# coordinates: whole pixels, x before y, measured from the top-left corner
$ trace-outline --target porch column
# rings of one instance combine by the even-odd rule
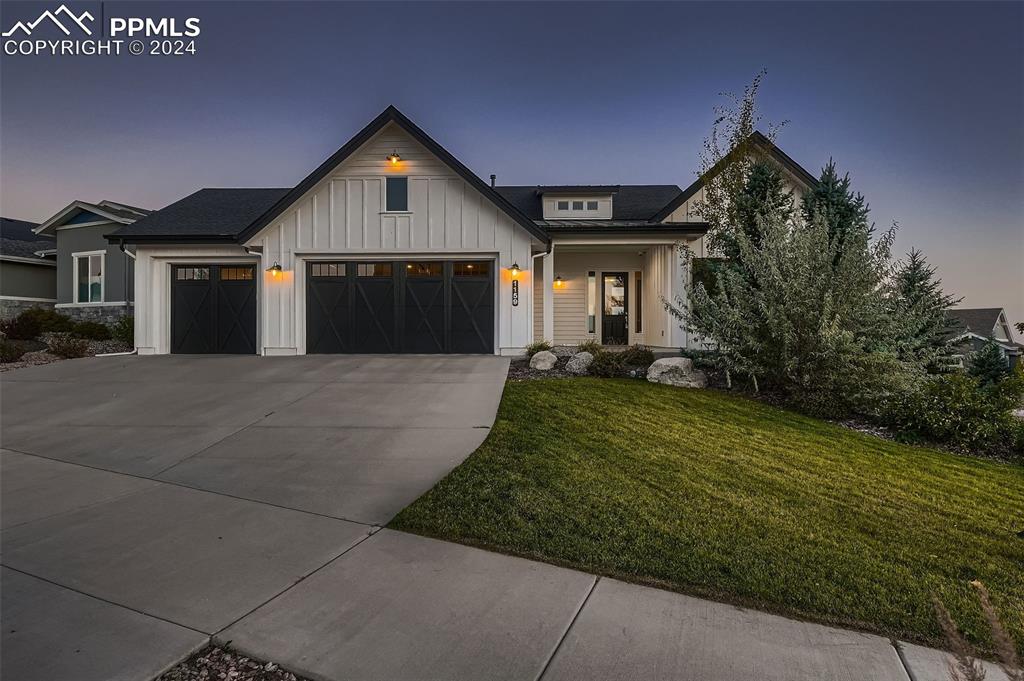
[[[553,281],[554,283],[554,244],[551,244],[551,251],[543,257],[543,340],[553,342],[554,338]]]

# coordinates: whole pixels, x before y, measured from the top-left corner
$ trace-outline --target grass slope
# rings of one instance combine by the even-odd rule
[[[929,598],[938,593],[970,639],[987,646],[988,634],[969,581],[980,578],[989,588],[1003,620],[1024,652],[1024,539],[1015,534],[1024,528],[1024,468],[891,443],[751,400],[714,391],[690,391],[627,380],[539,380],[507,384],[496,423],[486,442],[459,467],[394,519],[391,527],[576,567],[589,571],[815,620],[932,644],[941,644]]]

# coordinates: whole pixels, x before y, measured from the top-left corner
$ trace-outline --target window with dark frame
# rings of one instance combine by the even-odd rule
[[[582,201],[573,201],[572,204],[572,209],[575,210],[583,210],[584,208],[584,202]]]
[[[564,211],[569,210],[569,202],[567,201],[558,201],[557,204],[557,209],[561,211]]]
[[[404,212],[408,211],[408,177],[386,177],[385,200],[386,201],[385,210],[388,212]]]
[[[590,211],[594,211],[598,210],[598,201],[588,201],[587,204],[587,210]]]

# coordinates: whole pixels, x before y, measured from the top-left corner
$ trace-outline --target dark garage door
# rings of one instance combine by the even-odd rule
[[[494,327],[494,264],[490,261],[407,261],[355,262],[309,262],[307,272],[307,353],[493,353]]]
[[[172,267],[171,296],[171,353],[195,354],[206,353],[241,354],[256,354],[256,268],[252,265],[176,265]]]

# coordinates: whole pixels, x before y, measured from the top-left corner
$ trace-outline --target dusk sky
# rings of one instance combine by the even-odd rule
[[[104,16],[200,17],[199,54],[178,56],[3,56],[0,65],[0,210],[5,217],[41,221],[74,199],[118,201],[157,209],[201,187],[292,186],[384,108],[396,105],[481,177],[497,172],[500,184],[692,183],[721,91],[740,91],[762,67],[768,69],[759,101],[766,121],[789,121],[777,140],[781,148],[815,175],[831,156],[869,201],[876,224],[900,223],[899,251],[919,246],[938,268],[946,288],[972,307],[1006,307],[1012,322],[1024,320],[1024,3],[554,4],[135,3],[105,2]],[[3,29],[61,4],[3,2],[0,13]],[[100,2],[68,2],[71,9],[101,15]]]

